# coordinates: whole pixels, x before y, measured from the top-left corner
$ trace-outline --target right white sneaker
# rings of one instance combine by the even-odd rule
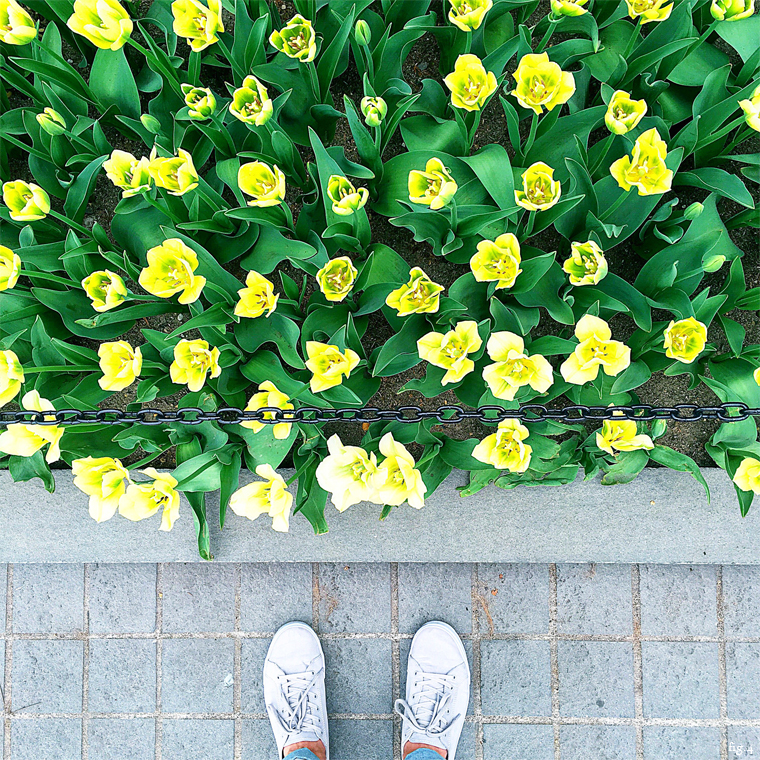
[[[459,637],[453,628],[445,623],[436,621],[428,623],[418,630],[412,641],[409,657],[405,700],[396,700],[395,711],[403,718],[401,745],[403,750],[407,742],[425,744],[446,750],[448,760],[454,760],[465,719],[470,696],[470,673],[465,650]]]
[[[285,625],[275,634],[268,651],[263,670],[263,683],[265,704],[281,759],[285,746],[304,741],[320,741],[324,744],[327,760],[329,756],[328,724],[325,691],[325,660],[319,640],[312,628],[301,622],[294,622]]]

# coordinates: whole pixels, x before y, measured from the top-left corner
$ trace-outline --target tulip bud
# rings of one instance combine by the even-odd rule
[[[357,43],[361,45],[369,45],[371,38],[371,31],[367,21],[360,19],[356,22],[354,32]]]
[[[150,133],[155,134],[159,134],[161,130],[161,125],[158,119],[153,116],[149,114],[144,114],[139,118],[142,124]]]
[[[384,99],[380,97],[373,97],[367,96],[362,98],[360,105],[361,111],[365,118],[365,123],[369,126],[376,127],[380,125],[384,119],[387,113],[387,105]]]
[[[42,113],[36,115],[37,120],[42,129],[50,135],[55,136],[63,134],[66,130],[66,123],[62,116],[52,108],[46,107]]]
[[[684,212],[684,218],[688,220],[693,220],[700,216],[704,208],[703,204],[699,202],[693,202]]]
[[[726,261],[726,257],[719,254],[709,254],[703,258],[702,267],[704,271],[710,273],[718,271]]]

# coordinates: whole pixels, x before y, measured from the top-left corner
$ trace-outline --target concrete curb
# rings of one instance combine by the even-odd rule
[[[230,512],[224,532],[218,529],[218,501],[214,494],[208,499],[212,547],[216,561],[558,562],[760,564],[760,507],[753,510],[742,520],[732,485],[724,472],[715,468],[703,471],[712,492],[712,503],[708,506],[702,489],[691,476],[662,469],[646,470],[630,485],[608,487],[580,481],[564,487],[525,487],[506,492],[491,486],[473,497],[461,498],[455,488],[466,482],[466,473],[454,472],[419,511],[403,505],[381,524],[377,505],[361,504],[340,514],[328,503],[329,534],[315,537],[306,519],[293,518],[289,535],[275,533],[264,515],[253,523]],[[74,487],[69,471],[56,472],[57,492],[48,495],[39,481],[14,484],[7,472],[0,472],[0,562],[133,562],[198,561],[190,506],[183,501],[180,518],[171,534],[158,531],[159,517],[133,524],[117,516],[100,526],[88,517],[86,496]],[[241,480],[250,481],[250,473],[244,473]]]

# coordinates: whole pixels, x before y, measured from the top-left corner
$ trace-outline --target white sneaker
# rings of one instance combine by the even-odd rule
[[[275,634],[268,651],[263,670],[263,683],[265,704],[281,759],[285,746],[304,741],[322,741],[329,760],[328,724],[324,681],[325,675],[325,660],[319,640],[312,628],[301,622],[292,622],[284,626]]]
[[[458,743],[462,732],[470,696],[470,673],[465,650],[459,637],[452,627],[444,622],[429,622],[418,630],[412,641],[409,657],[405,700],[396,700],[395,711],[403,717],[401,752],[408,742],[427,744],[447,751],[448,760],[454,760]]]

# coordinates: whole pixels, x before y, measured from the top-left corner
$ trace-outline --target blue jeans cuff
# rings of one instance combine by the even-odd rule
[[[287,755],[283,760],[319,760],[317,756],[310,750],[305,748],[301,749],[295,750]]]
[[[406,760],[441,760],[441,755],[433,750],[425,748],[421,748],[414,751],[406,756]]]

